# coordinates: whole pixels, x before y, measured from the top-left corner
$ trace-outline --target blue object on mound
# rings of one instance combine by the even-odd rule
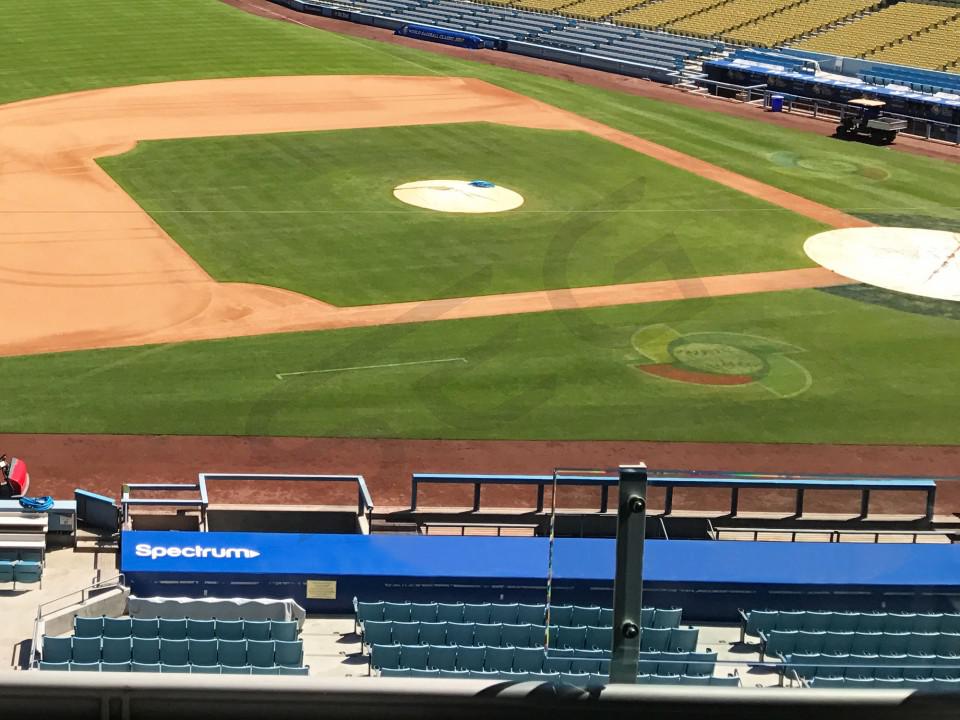
[[[54,504],[54,500],[51,496],[35,497],[21,497],[19,500],[20,506],[27,510],[35,512],[43,512],[52,508]]]
[[[485,188],[490,188],[495,187],[494,183],[488,181],[482,180],[476,179],[478,180],[473,180],[468,183],[471,186]]]

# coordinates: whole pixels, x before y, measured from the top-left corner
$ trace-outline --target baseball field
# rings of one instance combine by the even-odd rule
[[[617,440],[929,445],[960,445],[956,390],[960,382],[960,303],[903,295],[855,283],[815,265],[802,251],[806,238],[832,228],[878,225],[958,230],[960,161],[831,139],[829,125],[809,133],[703,109],[263,18],[213,0],[67,0],[0,5],[0,24],[8,37],[0,77],[0,317],[1,432],[496,439]],[[398,184],[440,178],[490,181],[523,195],[523,206],[509,212],[467,215],[414,208],[393,197]]]

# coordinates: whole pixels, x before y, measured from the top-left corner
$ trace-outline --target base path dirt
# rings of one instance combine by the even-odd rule
[[[0,314],[5,318],[0,356],[392,323],[540,311],[563,307],[613,305],[717,294],[728,294],[835,285],[849,281],[821,269],[754,274],[342,309],[289,291],[257,285],[215,282],[94,162],[97,157],[128,151],[140,140],[480,121],[543,129],[582,130],[837,228],[865,226],[864,221],[675,151],[478,80],[436,77],[307,76],[223,79],[151,84],[62,95],[0,106],[0,212],[2,216],[0,285],[17,290],[0,295]]]
[[[756,472],[884,474],[930,476],[954,476],[960,466],[960,447],[796,445],[599,441],[497,441],[164,436],[47,435],[0,435],[0,451],[26,459],[32,476],[31,494],[70,499],[77,487],[117,497],[125,482],[194,482],[198,472],[226,472],[363,474],[377,506],[407,507],[410,500],[410,477],[412,472],[467,472],[549,474],[557,467],[606,468],[644,460],[649,467]],[[355,489],[306,487],[301,483],[249,483],[211,485],[211,502],[276,504],[291,503],[355,503]],[[740,504],[744,511],[789,512],[793,506],[792,491],[741,491]],[[856,512],[860,494],[851,491],[807,492],[806,505],[811,512]],[[875,492],[870,507],[877,512],[923,514],[923,493]],[[421,506],[469,506],[473,498],[471,486],[435,486],[422,488]],[[722,510],[729,506],[729,491],[676,492],[676,509]],[[493,486],[483,491],[483,506],[533,507],[535,490]],[[938,488],[937,513],[944,514],[960,511],[960,481],[942,481]],[[561,507],[585,507],[598,503],[598,493],[565,487],[557,497]],[[662,497],[653,489],[650,505],[662,508]]]

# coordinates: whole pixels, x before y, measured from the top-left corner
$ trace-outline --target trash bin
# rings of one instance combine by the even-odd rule
[[[782,112],[783,108],[784,98],[782,95],[772,95],[770,98],[770,108],[771,112]]]

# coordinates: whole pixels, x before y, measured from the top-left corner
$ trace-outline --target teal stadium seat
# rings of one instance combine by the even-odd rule
[[[800,630],[796,636],[794,645],[793,652],[807,654],[816,653],[818,654],[822,652],[826,642],[827,632],[823,631],[812,631]]]
[[[547,627],[543,625],[531,624],[530,623],[527,644],[530,647],[543,647],[545,644]],[[559,626],[550,626],[550,644],[554,644],[559,630]]]
[[[680,623],[682,615],[682,609],[656,609],[653,621],[653,627],[658,628],[677,628]]]
[[[477,670],[469,670],[469,678],[474,679],[495,680],[499,678],[499,673],[495,671]]]
[[[160,658],[161,664],[171,666],[184,666],[189,665],[188,641],[185,639],[173,639],[161,638],[160,643]]]
[[[86,617],[76,616],[74,619],[74,636],[83,638],[100,637],[103,635],[103,617]]]
[[[489,624],[491,607],[489,603],[483,603],[479,604],[464,604],[464,610],[463,614],[464,622],[469,622],[481,624]]]
[[[550,609],[550,624],[561,626],[573,626],[572,618],[573,618],[573,605],[553,605]]]
[[[641,608],[641,627],[652,627],[656,611],[656,608]]]
[[[469,645],[457,645],[457,668],[462,670],[475,671],[482,671],[484,666],[485,657],[486,651],[485,647]]]
[[[585,687],[590,676],[586,673],[561,672],[558,677],[562,683],[578,687]]]
[[[131,668],[132,672],[149,673],[158,673],[161,671],[161,667],[159,663],[140,663],[135,661],[131,663]]]
[[[667,649],[670,640],[671,628],[660,628],[646,627],[641,629],[641,641],[640,650],[644,652],[655,651],[661,652]]]
[[[882,631],[886,621],[886,613],[860,613],[858,622],[856,632],[861,633],[878,633]]]
[[[544,669],[544,661],[545,657],[542,648],[529,648],[517,647],[514,651],[514,657],[513,670],[520,672],[542,672]]]
[[[650,679],[653,684],[668,685],[676,685],[680,684],[680,676],[676,675],[667,675],[655,674],[657,675],[652,675]]]
[[[827,632],[830,628],[833,613],[829,612],[813,611],[807,611],[804,614],[800,630],[810,632]]]
[[[939,638],[938,633],[911,633],[908,637],[906,653],[913,655],[935,655]]]
[[[120,617],[116,618],[110,617],[103,617],[103,637],[108,638],[129,638],[132,634],[132,622],[130,617]]]
[[[818,689],[827,689],[840,688],[844,687],[845,683],[844,678],[821,677],[816,677],[810,682],[811,688]]]
[[[859,623],[859,614],[851,612],[831,612],[828,630],[833,633],[852,633],[856,631]]]
[[[437,622],[452,622],[459,623],[463,622],[463,614],[464,608],[462,603],[447,604],[443,603],[437,603],[437,614],[436,618]]]
[[[190,669],[190,674],[220,674],[220,665],[199,665],[191,664]]]
[[[525,648],[530,646],[530,624],[521,625],[504,623],[502,626],[500,640],[500,645],[506,645]]]
[[[280,668],[276,666],[251,666],[251,674],[256,675],[265,675],[276,676],[280,674]]]
[[[388,621],[403,622],[410,622],[411,608],[410,603],[405,603],[384,602],[384,620]]]
[[[279,668],[279,675],[296,676],[309,676],[309,668],[305,666],[289,667],[281,665]]]
[[[560,680],[560,673],[554,672],[530,672],[526,674],[528,680],[540,682],[545,682],[558,683]]]
[[[916,619],[916,615],[912,613],[888,613],[885,618],[882,631],[886,633],[908,633],[912,631]]]
[[[364,644],[367,646],[372,646],[376,644],[384,645],[393,643],[392,636],[393,623],[389,621],[377,621],[369,620],[364,625]]]
[[[439,678],[440,675],[438,670],[423,669],[417,668],[412,668],[409,670],[411,678]]]
[[[448,622],[446,629],[446,640],[448,644],[464,646],[470,645],[474,645],[474,637],[476,625],[475,623]]]
[[[603,687],[608,683],[609,679],[608,675],[597,673],[592,673],[588,676],[587,685],[589,687]]]
[[[778,611],[776,630],[787,631],[799,631],[803,623],[805,613],[802,611]]]
[[[687,673],[687,668],[688,652],[663,652],[659,654],[658,670],[656,674],[663,675],[682,675]]]
[[[718,653],[714,651],[708,651],[706,652],[691,652],[687,654],[687,673],[690,675],[713,675],[718,657]]]
[[[39,669],[46,671],[69,671],[70,661],[56,662],[50,662],[41,660],[39,663]]]
[[[638,655],[638,673],[649,676],[658,672],[661,652],[649,652],[641,651]]]
[[[450,671],[455,670],[457,666],[456,662],[457,652],[456,646],[442,645],[434,645],[432,644],[428,646],[428,651],[427,668]]]
[[[826,654],[835,655],[849,654],[852,646],[855,633],[851,631],[835,632],[837,631],[829,631],[825,636],[823,645],[821,651]]]
[[[161,673],[189,673],[190,669],[189,664],[169,664],[161,663]]]
[[[685,675],[681,675],[679,678],[679,685],[685,685],[702,686],[709,685],[710,678],[707,676]]]
[[[254,667],[272,667],[276,665],[274,660],[275,650],[275,643],[271,640],[247,640],[247,660],[250,665]]]
[[[236,666],[221,664],[221,674],[228,675],[233,674],[246,675],[250,675],[252,671],[251,667],[246,665]]]
[[[496,672],[512,671],[514,654],[514,648],[510,647],[488,647],[485,656],[484,670]]]
[[[438,607],[437,603],[411,603],[411,621],[423,623],[433,623],[437,622]]]
[[[762,634],[766,635],[776,627],[778,611],[754,610],[746,614],[745,634],[754,637],[758,637]]]
[[[577,626],[597,626],[599,622],[600,607],[596,606],[578,606],[574,605],[570,625]]]
[[[612,627],[587,626],[586,631],[586,635],[584,647],[588,649],[610,649],[612,646]]]
[[[419,633],[419,641],[421,644],[434,645],[446,645],[447,624],[444,622],[420,622]]]
[[[383,621],[383,612],[384,602],[361,602],[354,598],[355,614],[355,624],[354,631],[356,632],[358,624],[362,628],[364,623],[369,620],[379,621]]]
[[[887,633],[885,632],[881,634],[880,642],[876,652],[879,654],[904,654],[907,652],[911,637],[909,633],[904,632],[900,633]]]
[[[691,652],[695,650],[698,642],[699,630],[693,627],[683,628],[676,627],[671,630],[668,650],[675,652]]]
[[[392,624],[392,642],[400,644],[414,645],[419,643],[420,622],[394,621]]]
[[[72,648],[72,659],[74,663],[81,664],[98,664],[101,656],[101,637],[74,637],[71,644]]]
[[[491,604],[490,609],[490,623],[516,624],[519,608],[518,603],[509,603],[505,604]]]
[[[288,641],[276,640],[274,652],[275,664],[282,667],[298,667],[303,665],[303,642],[299,640]]]
[[[161,640],[158,638],[148,638],[132,637],[132,660],[137,663],[144,664],[158,664],[160,661],[160,652]]]
[[[407,678],[411,676],[411,670],[404,668],[403,669],[397,668],[381,668],[379,671],[379,676],[389,678]]]
[[[960,634],[960,613],[944,613],[940,621],[939,632],[944,633]]]
[[[613,608],[601,608],[599,619],[598,626],[608,627],[612,627],[613,621]]]
[[[543,671],[565,673],[569,673],[571,668],[571,658],[567,657],[559,657],[551,655],[544,658],[543,663]]]
[[[188,639],[188,652],[189,664],[197,666],[212,666],[218,664],[218,641],[214,639]]]
[[[545,606],[541,604],[528,605],[526,604],[518,604],[517,623],[522,624],[541,625],[545,625]],[[554,618],[553,622],[556,622]]]
[[[38,583],[42,589],[42,579],[43,567],[40,562],[20,561],[13,566],[13,578],[14,584],[29,584]]]
[[[940,627],[943,617],[943,613],[917,613],[914,620],[912,632],[917,633],[939,633]]]
[[[221,620],[217,619],[215,626],[215,635],[218,640],[229,641],[240,641],[244,640],[244,624],[242,620]]]
[[[244,638],[248,640],[263,641],[269,641],[271,638],[271,621],[267,620],[244,620]]]
[[[465,679],[469,678],[469,671],[463,670],[449,670],[439,669],[439,677],[449,679]]]
[[[498,623],[492,624],[476,623],[474,630],[474,643],[478,645],[484,645],[490,647],[496,647],[501,645],[501,641],[502,625]]]
[[[555,641],[557,647],[562,648],[566,648],[581,649],[585,647],[587,627],[583,626],[579,627],[567,626],[559,626]]]
[[[172,619],[164,618],[159,618],[159,636],[161,639],[174,640],[186,640],[187,636],[187,623],[185,618]]]
[[[299,633],[298,623],[295,621],[286,621],[270,620],[270,639],[277,641],[297,641]]]
[[[955,657],[960,655],[960,634],[950,633],[945,633],[941,632],[936,643],[936,654],[939,655]]]
[[[595,674],[599,672],[600,664],[600,660],[595,658],[576,657],[571,659],[570,668],[570,672],[577,673]]]
[[[387,645],[375,644],[371,647],[370,658],[370,666],[373,670],[392,669],[396,669],[400,667],[400,645],[396,644]]]
[[[70,672],[100,672],[100,662],[94,662],[86,663],[80,662],[69,662],[69,668]]]
[[[101,658],[104,663],[129,663],[131,659],[131,645],[132,639],[129,637],[118,638],[112,637],[106,637],[102,638]]]
[[[42,641],[42,659],[47,662],[53,664],[60,664],[70,661],[72,657],[72,638],[68,636],[64,637],[50,636],[43,636]]]
[[[131,623],[131,634],[133,638],[150,639],[159,637],[159,621],[155,618],[132,618]]]

